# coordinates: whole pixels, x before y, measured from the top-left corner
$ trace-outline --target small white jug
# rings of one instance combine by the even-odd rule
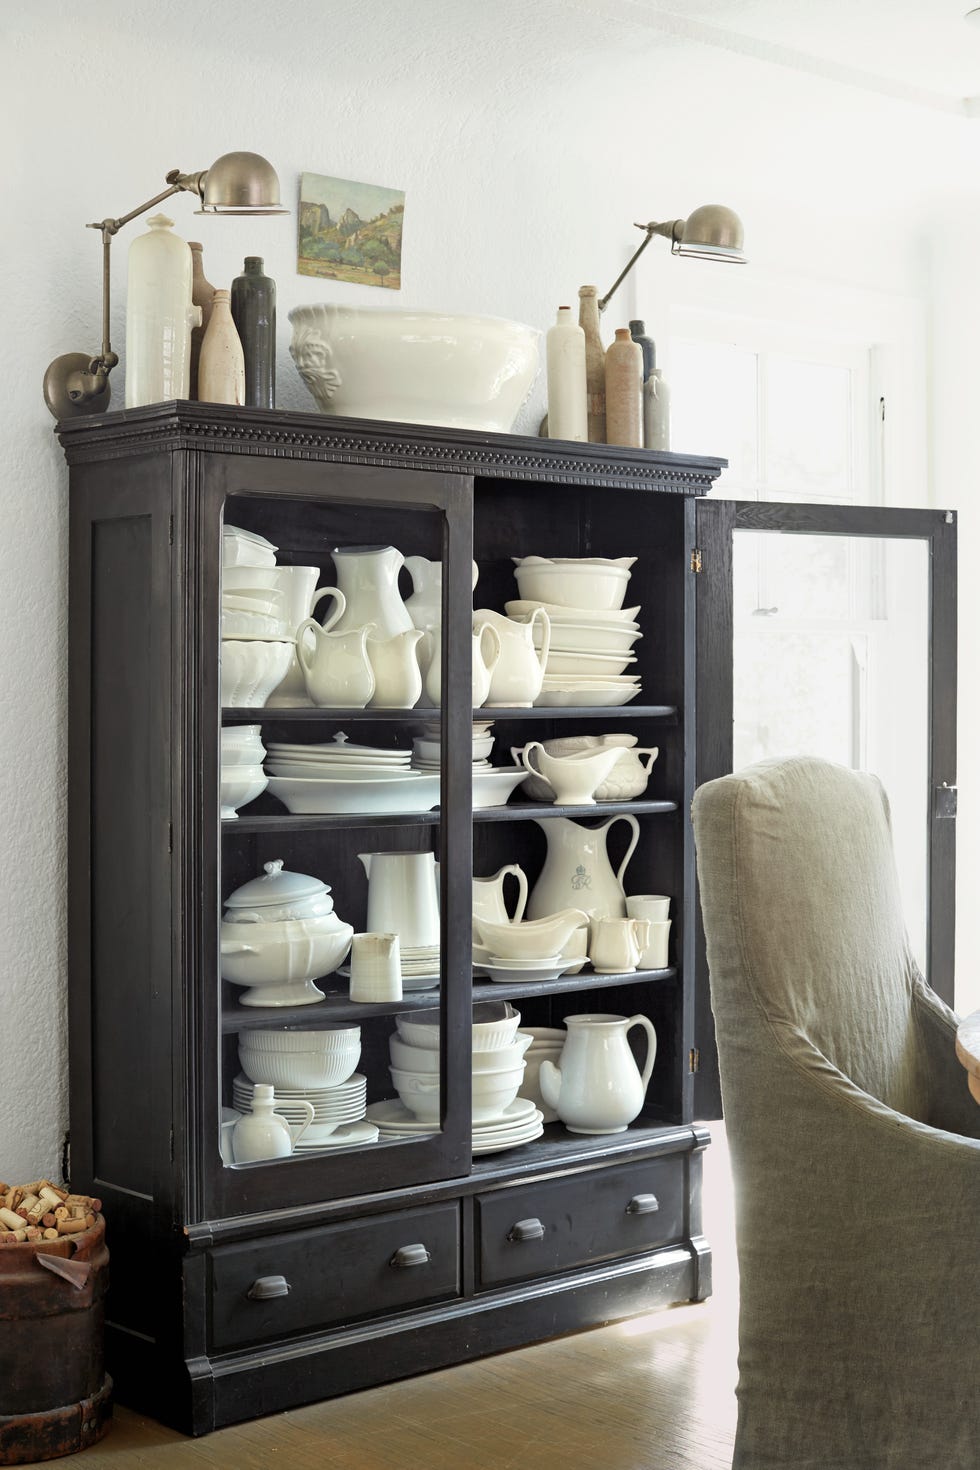
[[[540,694],[550,649],[551,623],[547,612],[538,608],[527,622],[519,622],[487,608],[476,611],[474,626],[489,622],[499,636],[501,652],[492,671],[489,692],[484,702],[488,707],[529,707]],[[537,624],[541,629],[541,648],[535,648],[534,629]]]
[[[417,652],[419,642],[425,636],[421,630],[413,628],[387,638],[368,632],[367,653],[375,677],[375,689],[367,704],[372,708],[414,708],[422,692],[422,679]]]
[[[326,632],[313,618],[304,621],[297,630],[296,650],[310,697],[315,705],[322,708],[365,708],[375,691],[375,677],[367,650],[368,626],[345,633]],[[307,630],[315,636],[312,647],[305,642]]]
[[[275,1096],[273,1087],[267,1084],[253,1084],[252,1113],[243,1114],[235,1124],[232,1134],[232,1148],[235,1163],[245,1163],[290,1156],[296,1143],[314,1120],[314,1106],[306,1099],[293,1099],[290,1104],[306,1114],[304,1121],[292,1126],[279,1114],[274,1112]]]
[[[486,699],[502,650],[501,640],[493,626],[486,622],[474,623],[471,660],[472,682],[471,696],[473,709],[480,708]],[[422,642],[426,650],[427,665],[424,684],[426,700],[432,705],[439,705],[441,698],[441,632],[437,629],[428,629]]]
[[[650,939],[651,924],[648,920],[614,917],[592,919],[590,925],[590,946],[589,953],[593,968],[599,974],[627,973],[636,970],[645,947]]]

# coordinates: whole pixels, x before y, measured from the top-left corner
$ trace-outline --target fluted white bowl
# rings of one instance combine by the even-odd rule
[[[322,303],[295,307],[288,313],[293,330],[290,352],[319,409],[331,414],[503,432],[509,432],[538,372],[540,330],[498,317]]]

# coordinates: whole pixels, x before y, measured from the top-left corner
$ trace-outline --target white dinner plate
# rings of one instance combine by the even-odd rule
[[[614,707],[626,704],[641,692],[639,686],[631,686],[624,688],[594,687],[563,690],[543,690],[534,701],[535,707]]]

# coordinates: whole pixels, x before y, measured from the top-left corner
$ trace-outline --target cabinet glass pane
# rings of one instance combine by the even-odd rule
[[[767,758],[807,754],[878,774],[888,795],[907,925],[918,962],[925,966],[927,880],[929,567],[927,542],[914,540],[738,531],[734,535],[734,768]],[[778,600],[761,610],[751,600],[767,577],[766,567],[779,591]],[[804,571],[808,557],[814,560],[811,572]]]

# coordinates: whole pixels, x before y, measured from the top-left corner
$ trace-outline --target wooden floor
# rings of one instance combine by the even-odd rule
[[[270,1470],[476,1470],[730,1470],[735,1414],[734,1396],[737,1294],[728,1167],[721,1130],[713,1126],[715,1141],[705,1155],[706,1232],[714,1250],[715,1293],[706,1304],[686,1305],[222,1430],[192,1441],[117,1406],[111,1431],[99,1445],[53,1464],[78,1464],[82,1470]]]

